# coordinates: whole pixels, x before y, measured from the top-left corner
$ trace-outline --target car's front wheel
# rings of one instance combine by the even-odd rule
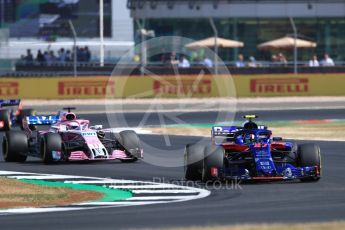
[[[138,136],[135,131],[130,130],[127,130],[120,132],[118,136],[118,140],[120,144],[123,147],[124,151],[133,159],[128,160],[124,160],[124,162],[134,162],[136,161],[140,158],[142,158],[142,154],[143,150],[142,149],[140,140]]]
[[[41,156],[45,164],[51,164],[61,159],[62,153],[62,140],[60,135],[56,133],[46,133],[41,139],[41,144],[40,148],[41,150]]]
[[[298,146],[298,166],[303,167],[315,167],[316,165],[321,172],[321,155],[319,146],[315,144],[303,144]],[[320,172],[319,175],[309,176],[311,177],[306,177],[301,179],[302,182],[314,182],[319,180],[320,178]]]

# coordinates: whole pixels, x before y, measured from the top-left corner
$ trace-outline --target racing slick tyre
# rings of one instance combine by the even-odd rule
[[[3,157],[6,162],[25,162],[27,158],[27,154],[29,150],[28,143],[28,139],[26,135],[26,134],[20,131],[8,131],[3,138],[2,146],[3,156]]]
[[[185,179],[188,180],[194,181],[202,179],[202,175],[203,163],[205,146],[201,144],[187,144],[185,148],[184,163],[185,175]]]
[[[61,155],[62,149],[62,140],[60,135],[56,133],[46,133],[41,139],[40,148],[41,152],[41,156],[45,164],[50,164],[54,163],[57,159],[54,159],[54,153],[56,152],[60,152]]]
[[[11,124],[10,111],[8,110],[0,110],[0,131],[9,131],[11,128]]]
[[[321,158],[320,149],[318,145],[314,144],[303,144],[298,146],[298,166],[303,167],[309,167],[318,166],[321,171]],[[320,179],[320,175],[315,175],[317,176],[313,176],[305,178],[299,179],[303,182],[314,182],[319,180]]]
[[[125,159],[121,160],[121,162],[126,163],[131,163],[136,162],[139,158],[143,157],[141,156],[142,152],[142,149],[140,140],[138,136],[135,131],[130,130],[126,130],[119,133],[119,142],[124,149],[125,151],[132,159]]]
[[[23,109],[20,114],[19,117],[18,122],[20,126],[21,129],[24,130],[23,123],[23,119],[26,119],[27,116],[34,116],[36,115],[36,111],[32,109]],[[29,125],[30,130],[35,131],[37,127],[33,125]]]
[[[222,147],[211,145],[210,145],[205,148],[205,157],[203,161],[202,180],[202,181],[206,182],[210,181],[214,181],[220,178],[219,175],[219,169],[225,168],[224,167],[224,151]]]

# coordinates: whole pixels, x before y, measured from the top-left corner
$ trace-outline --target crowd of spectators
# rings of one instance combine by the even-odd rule
[[[63,48],[59,49],[56,53],[48,48],[46,51],[38,50],[36,56],[35,54],[35,57],[30,48],[27,50],[26,55],[22,55],[20,60],[26,64],[33,64],[37,63],[42,64],[48,64],[48,65],[56,63],[68,63],[73,62],[74,58],[74,54],[75,53],[70,50],[66,50]],[[76,50],[76,57],[78,62],[90,62],[91,58],[91,53],[88,47],[87,46],[85,47],[77,47]]]
[[[319,62],[318,59],[317,55],[313,55],[310,61],[309,62],[309,67],[317,67],[321,66],[330,67],[335,66],[335,64],[333,60],[329,55],[329,54],[326,53],[324,56],[324,59]]]
[[[26,54],[21,56],[21,61],[27,64],[33,64],[37,63],[41,64],[68,63],[73,62],[74,58],[74,52],[70,50],[66,50],[63,48],[59,49],[56,53],[48,48],[48,49],[44,51],[38,50],[35,56],[29,48]],[[169,54],[165,53],[161,54],[158,61],[160,64],[179,67],[180,68],[189,68],[193,66],[203,66],[211,69],[214,66],[213,57],[208,57],[205,55],[196,58],[173,52]],[[271,61],[268,63],[257,61],[254,56],[249,56],[247,60],[243,54],[239,54],[236,61],[232,64],[236,67],[241,68],[248,67],[252,68],[266,66],[268,65],[272,67],[285,67],[292,63],[287,61],[287,59],[283,53],[280,52],[271,56]],[[305,65],[311,67],[318,67],[322,66],[329,67],[335,66],[333,59],[326,53],[321,61],[320,61],[315,53]],[[91,61],[91,53],[88,47],[76,47],[77,52],[76,56],[78,63],[87,63]],[[133,60],[136,62],[140,62],[140,56],[136,55]]]
[[[194,58],[190,56],[186,56],[186,55],[174,52],[170,53],[166,53],[163,49],[162,52],[159,56],[158,60],[159,65],[168,66],[170,66],[182,68],[189,68],[193,66],[204,66],[208,68],[212,68],[214,64],[213,63],[212,59],[208,57],[207,58],[205,54],[202,58]],[[138,63],[140,62],[140,57],[139,55],[135,55],[133,60]]]
[[[174,51],[170,54],[162,53],[159,59],[159,63],[164,65],[177,66],[180,68],[189,68],[193,66],[204,66],[208,68],[212,68],[214,64],[212,59],[214,57],[206,57],[205,55],[200,58],[193,58],[193,57],[175,53]],[[243,54],[239,54],[236,61],[232,64],[238,68],[243,68],[247,67],[251,68],[267,66],[274,67],[286,67],[293,62],[291,61],[289,62],[286,57],[282,52],[272,55],[270,62],[263,62],[257,61],[254,56],[249,56],[247,60]],[[330,67],[335,65],[333,59],[326,53],[323,60],[319,61],[317,55],[313,55],[311,59],[307,62],[304,62],[306,66],[313,67],[326,66]],[[140,62],[140,56],[136,56],[138,57],[134,59],[136,62]],[[300,62],[299,64],[304,63]]]
[[[307,66],[312,67],[318,67],[322,66],[327,67],[335,66],[335,64],[332,58],[326,52],[323,59],[319,61],[317,55],[315,54],[312,56],[307,65]],[[244,56],[241,54],[239,54],[235,66],[239,68],[246,67],[259,67],[262,65],[261,64],[257,62],[253,56],[250,56],[248,62],[244,61]],[[277,54],[272,54],[271,59],[270,66],[274,67],[275,66],[281,66],[286,67],[289,63],[287,59],[283,53],[279,53]]]
[[[203,66],[211,69],[214,65],[213,61],[213,57],[206,57],[205,55],[201,56],[203,58],[193,58],[192,56],[188,56],[172,52],[171,54],[163,53],[160,56],[156,61],[156,65],[171,66],[176,66],[180,68],[187,68],[199,66]],[[226,64],[229,66],[233,65],[235,67],[240,68],[271,67],[286,67],[294,62],[292,61],[288,61],[286,57],[283,53],[280,52],[272,55],[270,61],[257,61],[254,56],[250,56],[246,60],[243,54],[239,54],[235,62]],[[302,62],[300,60],[297,64],[312,67],[318,67],[322,66],[327,67],[335,66],[333,59],[326,53],[323,59],[319,61],[317,55],[313,55],[309,61]],[[140,63],[140,55],[136,55],[133,59],[135,62]]]

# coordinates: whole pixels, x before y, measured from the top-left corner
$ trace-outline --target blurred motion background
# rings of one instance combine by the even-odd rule
[[[162,44],[162,56],[143,55],[141,48],[132,49],[134,45],[152,37],[169,36],[185,37],[195,40],[199,40],[215,36],[215,31],[210,22],[211,18],[219,37],[243,42],[243,47],[219,47],[218,53],[220,57],[234,73],[289,73],[293,72],[294,56],[293,47],[258,48],[258,44],[284,37],[294,37],[316,43],[314,47],[298,48],[297,59],[300,72],[344,72],[345,50],[345,0],[337,0],[230,0],[102,0],[104,5],[103,10],[104,56],[105,66],[100,65],[100,25],[100,0],[0,0],[0,67],[2,75],[42,74],[42,69],[46,74],[59,70],[59,75],[72,75],[74,54],[73,45],[73,34],[69,20],[73,24],[76,33],[78,74],[110,74],[119,59],[127,52],[128,64],[138,64],[156,67],[155,71],[166,73],[167,66],[171,65],[171,54],[164,54],[165,47],[172,44]],[[206,57],[203,49],[189,49],[176,40],[171,42],[187,54],[188,63],[179,65],[184,73],[196,73],[203,67],[205,58],[213,59],[213,57]],[[175,58],[177,62],[182,62],[183,57],[177,54]],[[311,65],[314,55],[318,62],[317,66]],[[297,31],[293,30],[294,23]]]

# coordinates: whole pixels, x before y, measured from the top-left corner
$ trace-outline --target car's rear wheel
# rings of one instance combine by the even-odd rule
[[[204,157],[204,152],[205,146],[201,144],[187,144],[185,148],[184,162],[185,174],[185,178],[188,180],[196,181],[197,180],[201,180],[202,178],[203,161]]]
[[[205,148],[205,157],[203,161],[202,179],[204,182],[213,181],[220,179],[220,172],[224,167],[224,150],[222,147],[211,145],[210,145]]]
[[[11,128],[11,120],[10,111],[8,110],[0,110],[0,131],[9,131]]]
[[[298,166],[301,167],[313,167],[317,166],[320,171],[321,171],[321,158],[320,149],[318,145],[314,144],[303,144],[298,146]],[[303,182],[314,182],[319,180],[320,179],[320,175],[317,175],[308,177],[300,179]]]
[[[27,158],[27,154],[29,150],[28,143],[28,139],[24,132],[18,131],[8,131],[3,138],[2,146],[3,156],[5,161],[8,162],[25,162]]]
[[[62,140],[60,135],[56,133],[46,133],[41,139],[41,156],[45,164],[51,164],[61,159],[62,153]]]

